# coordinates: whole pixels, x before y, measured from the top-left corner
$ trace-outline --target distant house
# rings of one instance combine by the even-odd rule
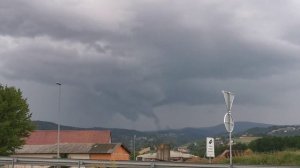
[[[184,153],[189,153],[190,152],[187,146],[181,146],[177,148],[177,151]]]
[[[192,158],[198,157],[197,156],[189,154],[176,151],[170,151],[170,161],[174,161],[179,162],[177,161],[182,161],[182,162]],[[141,161],[154,161],[158,160],[157,158],[157,154],[156,152],[154,153],[149,153],[137,156],[136,160]]]
[[[148,153],[152,150],[150,149],[152,148],[149,147],[141,149],[138,153],[140,155],[147,153]]]
[[[121,161],[130,159],[130,154],[129,150],[119,143],[113,144],[105,144],[85,143],[64,143],[60,145],[60,153],[62,157],[72,159],[81,159],[104,160],[117,160]],[[57,144],[49,144],[47,145],[24,145],[22,149],[18,149],[13,156],[16,157],[20,157],[43,158],[55,158],[57,154]]]
[[[107,130],[61,130],[60,133],[60,143],[98,143],[102,144],[111,143],[111,131]],[[30,136],[26,139],[26,145],[39,145],[56,144],[57,142],[57,137],[58,135],[57,130],[38,130],[33,132],[32,132]]]

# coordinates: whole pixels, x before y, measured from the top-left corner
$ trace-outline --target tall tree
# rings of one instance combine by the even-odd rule
[[[29,108],[27,103],[27,99],[23,98],[21,90],[13,87],[4,86],[0,84],[0,155],[9,155],[14,153],[16,149],[19,149],[25,142],[25,138],[29,136],[31,131],[35,128],[31,120],[31,113],[29,112]]]

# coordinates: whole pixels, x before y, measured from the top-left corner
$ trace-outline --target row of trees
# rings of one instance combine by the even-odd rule
[[[300,136],[291,136],[289,137],[264,137],[251,142],[248,146],[252,151],[261,152],[284,151],[282,150],[291,149],[300,149]]]

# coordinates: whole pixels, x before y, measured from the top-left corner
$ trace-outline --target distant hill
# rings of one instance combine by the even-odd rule
[[[219,125],[211,127],[195,128],[171,129],[167,130],[153,131],[141,131],[125,129],[115,128],[105,128],[101,127],[85,128],[73,127],[69,126],[61,125],[61,130],[111,130],[112,134],[112,142],[121,142],[129,148],[131,148],[134,135],[136,135],[136,144],[137,148],[145,147],[150,146],[156,145],[160,143],[169,143],[173,146],[177,146],[188,143],[193,142],[197,140],[202,139],[208,136],[212,136],[225,135],[226,131],[223,124],[219,124]],[[259,127],[260,128],[266,128],[272,125],[266,124],[248,122],[235,122],[235,128],[234,133],[242,133],[250,129]],[[34,121],[37,130],[57,130],[57,124],[51,122],[41,121]]]
[[[39,130],[56,130],[57,128],[57,124],[55,123],[44,121],[34,121],[32,122],[36,125],[36,129]],[[80,129],[80,130],[84,128],[82,128],[74,127],[61,125],[61,130],[76,130]]]
[[[255,127],[247,130],[242,133],[248,135],[253,136],[300,136],[300,126],[298,125],[282,125],[280,126],[276,125],[278,126],[260,127]]]

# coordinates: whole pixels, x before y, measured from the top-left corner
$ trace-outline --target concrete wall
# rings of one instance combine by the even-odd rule
[[[168,144],[160,144],[157,148],[157,159],[163,161],[169,161],[170,159],[170,145]]]

